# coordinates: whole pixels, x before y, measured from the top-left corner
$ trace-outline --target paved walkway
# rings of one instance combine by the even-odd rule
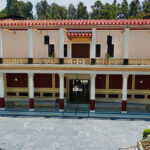
[[[7,150],[119,150],[120,147],[126,147],[136,145],[137,139],[141,139],[142,133],[145,128],[150,128],[150,122],[142,120],[121,120],[117,119],[115,120],[93,119],[66,119],[56,118],[34,117],[0,117],[0,143],[5,143]],[[5,146],[0,144],[0,147]]]

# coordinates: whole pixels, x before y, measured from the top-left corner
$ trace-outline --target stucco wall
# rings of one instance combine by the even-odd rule
[[[16,31],[15,35],[14,33],[6,32],[3,31],[2,35],[3,39],[2,38],[3,46],[3,57],[6,58],[28,58],[28,35],[27,31]]]
[[[18,31],[17,30],[15,34],[8,32],[4,32],[4,30],[2,34],[3,38],[3,57],[6,58],[28,58],[28,32],[27,30],[25,31]],[[150,46],[150,33],[147,29],[147,31],[137,30],[132,30],[130,31],[129,52],[129,57],[130,59],[137,58],[150,58],[149,48]],[[107,36],[110,35],[112,36],[112,42],[114,45],[114,58],[124,58],[124,47],[125,41],[124,43],[125,37],[125,32],[121,32],[121,30],[97,30],[96,33],[97,35],[96,40],[96,44],[101,44],[101,58],[104,58],[107,51]],[[48,30],[42,30],[42,33],[38,33],[33,31],[33,57],[36,58],[48,58],[48,45],[44,45],[44,35],[49,35],[50,37],[50,42],[51,44],[55,44],[55,51],[56,57],[59,57],[59,30],[52,30],[46,31]],[[72,54],[71,46],[73,42],[70,41],[67,36],[65,32],[64,35],[64,44],[68,44],[68,56],[70,59]],[[91,42],[84,42],[90,44],[90,49],[91,47]],[[76,42],[79,43],[81,42]]]
[[[105,58],[105,55],[107,51],[107,36],[110,35],[112,36],[112,44],[114,44],[114,57],[117,58],[123,58],[124,56],[124,43],[125,35],[123,32],[122,34],[120,30],[97,30],[96,35],[97,33],[97,37],[96,42],[97,44],[101,44],[101,58]]]
[[[50,44],[54,44],[55,46],[55,51],[56,57],[59,57],[59,30],[53,30],[49,31],[51,30],[47,31],[46,30],[44,31],[40,32],[42,33],[34,32],[33,33],[33,57],[38,58],[48,58],[48,45],[45,45],[44,42],[44,35],[49,35],[50,37]]]
[[[130,31],[129,50],[129,58],[132,59],[141,59],[139,58],[143,59],[141,58],[149,59],[150,57],[150,32],[147,30],[143,31],[145,30],[141,31],[143,30],[132,30]]]

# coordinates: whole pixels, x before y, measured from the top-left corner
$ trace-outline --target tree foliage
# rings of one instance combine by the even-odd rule
[[[128,0],[122,0],[122,2],[117,4],[117,0],[114,0],[113,3],[104,3],[100,0],[95,1],[95,2],[91,7],[91,12],[88,11],[87,8],[83,2],[79,2],[77,6],[72,5],[74,4],[69,4],[68,8],[67,8],[56,3],[49,4],[47,0],[42,0],[36,4],[35,9],[36,7],[36,16],[33,16],[33,6],[31,2],[25,2],[18,0],[7,0],[7,4],[5,8],[1,11],[0,12],[0,17],[9,16],[13,15],[16,16],[20,16],[25,17],[31,19],[35,18],[38,19],[118,19],[139,18],[143,18],[143,16],[150,15],[150,0],[143,0],[140,4],[140,0],[133,0],[129,3],[128,4]]]

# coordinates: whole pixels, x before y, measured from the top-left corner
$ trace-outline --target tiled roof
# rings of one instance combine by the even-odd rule
[[[60,26],[58,25],[71,25],[69,26],[84,25],[86,26],[91,25],[150,25],[150,19],[123,19],[107,20],[101,20],[103,19],[97,20],[90,20],[92,19],[86,20],[13,20],[9,19],[7,20],[0,20],[0,26],[47,26],[52,25],[52,26],[56,25]]]
[[[67,36],[71,38],[72,37],[92,37],[92,33],[90,32],[67,32]]]

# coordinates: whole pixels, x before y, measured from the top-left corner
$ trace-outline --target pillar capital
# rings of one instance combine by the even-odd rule
[[[59,73],[59,77],[62,78],[64,77],[65,73],[61,72],[63,73]]]
[[[34,76],[34,73],[28,73],[28,76],[32,76],[30,77]]]
[[[91,79],[94,78],[96,78],[96,74],[95,73],[91,73],[90,75]]]
[[[122,74],[123,78],[128,78],[129,74],[123,74],[123,76]]]

